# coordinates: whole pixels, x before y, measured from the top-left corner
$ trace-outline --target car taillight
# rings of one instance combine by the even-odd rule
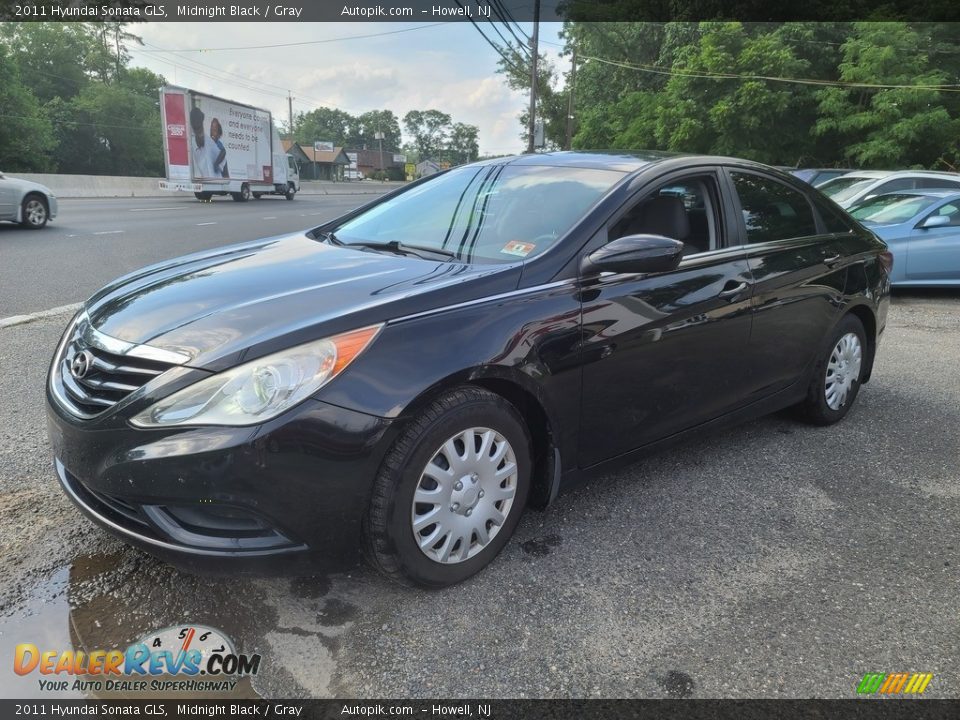
[[[884,251],[879,254],[879,259],[880,263],[888,275],[892,272],[894,262],[894,258],[893,254],[889,251]]]

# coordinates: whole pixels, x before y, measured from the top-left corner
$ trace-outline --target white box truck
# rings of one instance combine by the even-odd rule
[[[291,201],[300,188],[299,173],[294,157],[285,153],[269,111],[175,86],[165,86],[159,91],[164,142],[165,180],[159,181],[162,190],[193,192],[199,200],[208,201],[215,195],[229,195],[236,201],[246,201],[266,194],[281,195]]]

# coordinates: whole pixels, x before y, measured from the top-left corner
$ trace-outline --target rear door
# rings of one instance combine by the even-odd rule
[[[710,166],[663,176],[631,199],[588,247],[589,251],[619,236],[646,233],[665,235],[685,242],[685,255],[676,271],[651,275],[613,273],[581,278],[583,357],[583,381],[579,460],[583,468],[709,420],[742,403],[746,378],[744,355],[750,336],[750,276],[742,248],[735,244],[738,238],[718,168]]]
[[[752,399],[759,399],[785,389],[800,378],[837,318],[845,284],[846,264],[844,237],[849,236],[849,227],[836,218],[822,219],[807,194],[777,178],[758,171],[729,167],[726,172],[738,204],[737,219],[754,285],[753,292],[753,326],[748,356],[750,367],[748,390]]]
[[[952,201],[943,204],[924,217],[920,224],[932,215],[947,216],[950,220],[949,225],[928,228],[918,227],[912,230],[908,245],[906,259],[906,280],[934,282],[938,280],[960,280],[960,201]]]

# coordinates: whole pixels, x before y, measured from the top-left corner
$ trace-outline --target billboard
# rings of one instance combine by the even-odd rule
[[[329,141],[314,141],[314,152],[333,152],[334,148],[334,143]]]
[[[273,182],[272,171],[271,114],[267,111],[188,91],[186,95],[191,157],[191,177],[195,180],[215,181],[224,179],[257,181],[269,183]]]
[[[188,148],[188,128],[186,119],[185,98],[182,92],[174,92],[164,91],[162,95],[162,107],[163,111],[167,173],[168,178],[172,180],[188,180],[191,176]]]

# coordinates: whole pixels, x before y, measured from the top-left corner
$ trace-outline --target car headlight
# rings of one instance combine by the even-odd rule
[[[216,374],[189,386],[156,403],[130,420],[133,425],[146,428],[186,425],[213,425],[242,426],[258,424],[273,418],[309,397],[335,377],[369,345],[383,325],[377,325],[315,341],[272,354]]]

